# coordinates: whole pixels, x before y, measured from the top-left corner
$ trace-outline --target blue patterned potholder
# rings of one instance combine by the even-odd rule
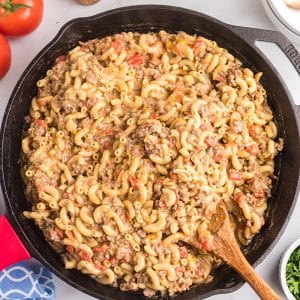
[[[32,267],[25,263],[26,262],[21,262],[7,268],[0,272],[0,299],[11,300],[39,300],[37,299],[54,300],[55,298],[55,288],[52,275],[45,267],[39,266]]]

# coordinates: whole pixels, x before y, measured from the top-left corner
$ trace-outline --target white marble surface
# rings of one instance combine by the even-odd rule
[[[183,1],[175,0],[171,1],[154,0],[150,1],[134,0],[103,0],[93,6],[84,7],[76,4],[74,0],[45,0],[45,13],[43,21],[41,25],[35,32],[28,36],[23,38],[10,40],[13,58],[11,69],[4,79],[0,80],[0,118],[2,119],[5,107],[13,87],[27,65],[39,51],[43,47],[53,38],[61,26],[67,21],[73,18],[92,15],[111,9],[123,6],[138,4],[166,4],[185,7],[202,12],[217,18],[225,22],[237,25],[262,28],[267,29],[275,29],[269,20],[264,11],[260,0],[228,0],[224,1],[216,0],[187,0]],[[277,272],[279,259],[283,251],[291,242],[300,237],[300,218],[296,216],[300,214],[300,202],[298,201],[290,222],[281,238],[273,250],[268,256],[256,269],[274,288],[277,292],[283,296],[279,283]],[[288,60],[274,44],[259,43],[259,46],[278,69],[291,93],[299,106],[300,100],[299,77]],[[84,300],[93,299],[68,285],[56,277],[55,281],[57,288],[57,300],[63,299]],[[259,299],[246,283],[242,288],[235,292],[230,294],[214,296],[210,298],[215,300],[219,299],[228,300],[242,300]],[[3,211],[3,202],[0,198],[0,212]]]

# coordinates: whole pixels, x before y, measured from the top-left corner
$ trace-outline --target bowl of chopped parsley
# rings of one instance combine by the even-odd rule
[[[300,300],[300,239],[298,239],[288,248],[282,257],[280,264],[280,279],[283,290],[286,296],[290,300]]]

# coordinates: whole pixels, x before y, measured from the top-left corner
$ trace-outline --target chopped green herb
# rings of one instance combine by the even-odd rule
[[[289,288],[289,289],[295,298],[296,300],[300,300],[300,247],[298,247],[291,255],[288,261],[286,269],[286,274],[287,284]]]

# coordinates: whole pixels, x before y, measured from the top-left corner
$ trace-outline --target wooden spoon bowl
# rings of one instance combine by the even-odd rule
[[[244,280],[248,282],[260,297],[261,299],[268,300],[276,300],[281,298],[276,293],[256,272],[248,262],[242,252],[236,240],[229,218],[227,210],[224,203],[220,203],[217,208],[216,214],[212,218],[208,226],[208,229],[213,236],[213,240],[212,247],[208,250],[220,258],[237,271],[242,276]],[[199,248],[199,243],[195,237],[190,237],[187,242],[194,247]]]

